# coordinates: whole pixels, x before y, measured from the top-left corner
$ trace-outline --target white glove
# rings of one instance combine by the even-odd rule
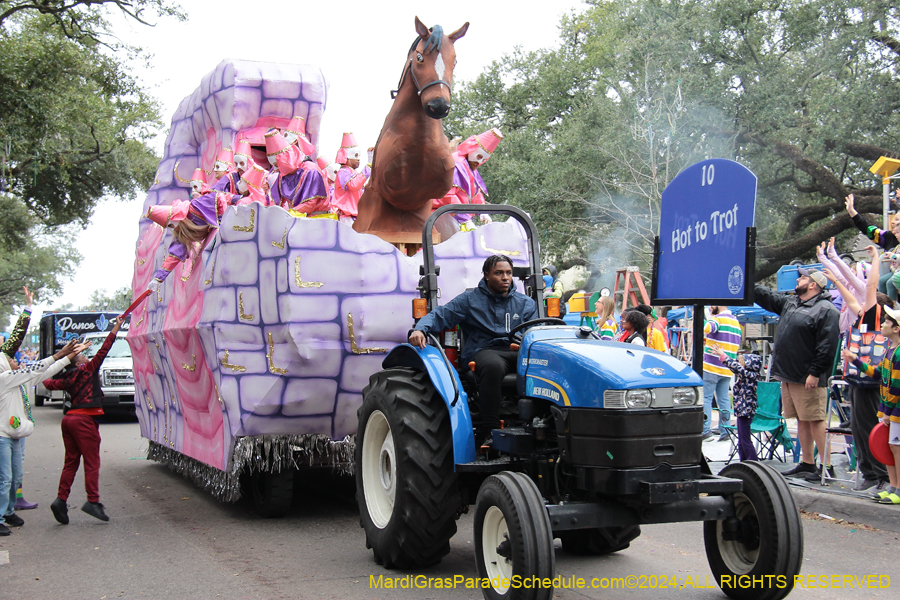
[[[148,287],[148,289],[152,291],[153,292],[158,292],[161,282],[155,279],[152,279]]]

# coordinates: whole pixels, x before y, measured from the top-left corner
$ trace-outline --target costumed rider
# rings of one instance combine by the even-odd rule
[[[565,303],[563,302],[564,288],[563,284],[558,279],[558,271],[554,265],[549,265],[542,268],[542,278],[545,284],[544,291],[544,298],[560,298],[559,304],[560,318],[566,315]]]
[[[195,168],[192,176],[190,180],[186,180],[181,177],[178,172],[178,162],[176,162],[174,169],[175,176],[178,181],[189,184],[191,191],[191,198],[195,198],[208,193],[212,190],[211,189],[208,184],[205,171],[199,167]]]
[[[452,187],[443,198],[433,200],[433,210],[448,204],[486,204],[487,191],[484,182],[477,170],[488,160],[503,138],[502,134],[498,129],[494,128],[477,136],[472,136],[459,144],[457,151],[453,154],[455,165]],[[470,214],[455,214],[456,219],[460,222],[462,231],[469,231],[475,227]],[[488,215],[481,215],[482,221],[489,224],[491,220]]]
[[[336,156],[335,162],[341,166],[336,175],[332,202],[333,208],[337,214],[340,221],[352,226],[358,215],[358,205],[367,176],[362,172],[357,171],[360,164],[360,150],[353,134],[344,132],[341,146]]]
[[[250,145],[248,141],[244,139],[239,139],[236,143],[233,156],[234,156],[234,163],[237,173],[241,176],[246,170],[249,162],[253,162]]]
[[[233,195],[238,193],[238,183],[240,176],[236,169],[234,155],[232,149],[223,149],[218,154],[213,169],[216,182],[211,189],[216,191],[229,193]]]
[[[423,349],[426,344],[426,334],[439,332],[459,325],[467,341],[460,359],[462,365],[474,361],[480,407],[479,420],[475,425],[477,447],[489,443],[492,430],[500,427],[501,383],[505,375],[517,371],[518,352],[510,349],[508,333],[519,325],[537,317],[537,308],[534,299],[515,290],[512,259],[503,255],[494,255],[487,258],[483,265],[483,278],[475,289],[468,290],[444,305],[436,308],[419,321],[409,335],[409,344]]]
[[[246,171],[238,183],[239,191],[246,181],[246,196],[233,195],[223,192],[211,191],[188,201],[176,200],[170,205],[152,205],[145,216],[164,228],[173,228],[173,239],[161,267],[154,274],[154,278],[150,281],[149,289],[157,291],[164,280],[175,267],[189,258],[193,259],[198,257],[211,231],[219,228],[219,220],[228,206],[247,203],[256,200],[266,204],[266,194],[250,195],[253,190],[249,185],[248,175],[252,178],[254,172],[252,168]],[[262,173],[263,182],[265,179],[265,172],[258,168]],[[259,188],[263,185],[261,181]]]
[[[328,213],[329,209],[324,177],[313,162],[305,161],[306,156],[315,152],[315,147],[302,137],[293,138],[298,144],[289,144],[287,139],[276,129],[270,129],[265,135],[267,155],[270,163],[275,168],[276,176],[269,193],[272,203],[292,212],[296,216],[314,213]]]
[[[336,176],[341,167],[336,161],[328,164],[323,168],[323,172],[326,178],[328,194],[333,207],[334,205],[334,192]]]
[[[241,205],[257,202],[265,206],[269,206],[268,184],[267,177],[269,173],[251,160],[246,161],[247,169],[242,173],[238,182],[238,190],[241,195],[234,204]]]

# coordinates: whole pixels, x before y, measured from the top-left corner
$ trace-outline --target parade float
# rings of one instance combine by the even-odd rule
[[[143,437],[149,440],[149,458],[165,463],[226,502],[240,498],[242,475],[257,509],[270,517],[288,510],[293,477],[303,467],[326,467],[346,472],[352,469],[353,441],[363,389],[389,349],[406,340],[413,323],[411,301],[418,296],[421,261],[381,238],[330,219],[296,218],[280,207],[252,203],[228,208],[196,257],[179,264],[159,289],[136,309],[128,336],[133,351],[137,414]],[[199,168],[210,172],[218,152],[238,139],[250,140],[256,163],[266,165],[264,134],[269,127],[284,128],[293,116],[305,117],[308,137],[315,145],[327,102],[328,84],[319,67],[227,60],[202,79],[200,86],[182,101],[174,115],[155,182],[146,198],[144,209],[190,198],[190,183],[180,176]],[[479,283],[484,257],[504,252],[524,267],[528,253],[523,231],[514,223],[495,223],[470,232],[456,234],[434,248],[442,260],[441,293],[448,299]],[[145,291],[165,258],[173,233],[145,217],[140,220],[133,281],[134,297]]]

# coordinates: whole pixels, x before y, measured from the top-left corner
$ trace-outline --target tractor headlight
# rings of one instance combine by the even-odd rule
[[[697,404],[698,388],[692,387],[680,387],[673,390],[673,404],[676,406],[689,406]]]
[[[626,406],[629,408],[650,408],[653,398],[653,394],[652,390],[646,389],[635,389],[626,391],[625,400]]]

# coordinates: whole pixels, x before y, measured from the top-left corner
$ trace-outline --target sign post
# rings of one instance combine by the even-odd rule
[[[694,305],[694,338],[693,367],[702,377],[703,367],[703,310],[705,305],[752,305],[755,274],[755,215],[757,178],[750,170],[736,162],[724,159],[713,159],[697,163],[684,170],[667,186],[662,195],[659,234],[655,241],[651,295],[651,304]]]

